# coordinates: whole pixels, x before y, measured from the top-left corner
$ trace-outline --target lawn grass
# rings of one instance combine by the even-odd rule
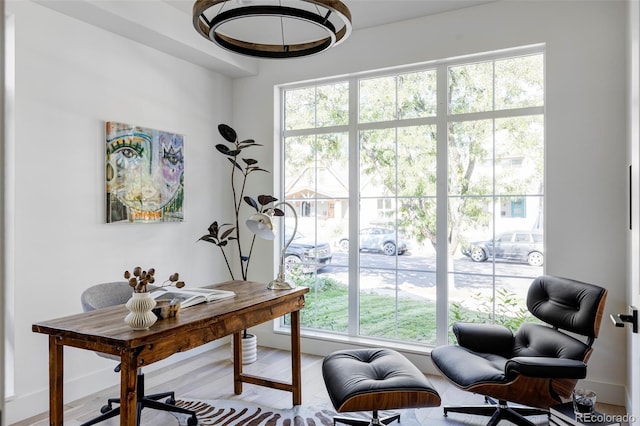
[[[436,341],[436,305],[434,301],[409,297],[397,297],[372,291],[361,291],[360,296],[360,336],[371,337],[435,345]],[[348,310],[348,287],[332,278],[321,277],[317,281],[303,276],[296,284],[309,287],[310,291],[305,298],[305,307],[301,312],[301,327],[318,330],[323,330],[347,334],[349,325]],[[514,330],[524,321],[533,319],[530,315],[504,315],[504,308],[511,308],[514,302],[509,294],[499,295],[498,304],[501,312],[497,312],[496,321]],[[454,303],[450,308],[451,321],[489,322],[492,317],[489,313],[466,308]],[[528,313],[524,307],[516,306],[518,311]],[[289,324],[288,315],[284,323]],[[450,332],[450,341],[454,340]]]

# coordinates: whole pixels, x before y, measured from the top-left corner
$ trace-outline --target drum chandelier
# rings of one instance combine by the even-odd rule
[[[344,41],[351,32],[351,12],[341,1],[335,0],[197,0],[193,7],[193,25],[199,34],[223,48],[236,53],[261,58],[293,58],[313,55],[324,51]]]

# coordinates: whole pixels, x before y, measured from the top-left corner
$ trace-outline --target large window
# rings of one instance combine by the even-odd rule
[[[364,74],[349,78],[282,87],[282,183],[280,196],[295,206],[299,215],[299,232],[286,256],[290,279],[311,288],[302,317],[303,328],[362,338],[381,339],[420,345],[434,345],[447,342],[450,322],[457,320],[497,322],[514,327],[527,316],[524,300],[529,281],[542,273],[544,258],[543,227],[544,113],[544,55],[539,47]]]

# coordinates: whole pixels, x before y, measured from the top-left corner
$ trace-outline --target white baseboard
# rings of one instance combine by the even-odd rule
[[[41,413],[49,411],[49,390],[46,388],[30,394],[17,396],[10,399],[5,402],[5,419],[8,425],[37,415]],[[63,382],[65,398],[65,402],[75,400],[117,384],[118,376],[114,373],[113,368],[107,368],[95,372],[89,375],[79,377]]]
[[[628,407],[627,400],[626,387],[622,385],[608,383],[584,379],[579,381],[576,387],[585,388],[592,390],[597,394],[597,402],[599,402],[616,405],[624,407]]]

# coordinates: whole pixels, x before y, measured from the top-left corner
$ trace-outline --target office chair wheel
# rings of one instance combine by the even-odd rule
[[[173,397],[168,397],[170,398],[167,398],[165,402],[166,404],[175,405],[176,401]]]
[[[198,423],[197,417],[194,415],[193,415],[188,419],[187,424],[189,426],[196,426]]]
[[[100,412],[103,414],[108,412],[112,410],[113,409],[111,404],[108,404],[101,407]]]

